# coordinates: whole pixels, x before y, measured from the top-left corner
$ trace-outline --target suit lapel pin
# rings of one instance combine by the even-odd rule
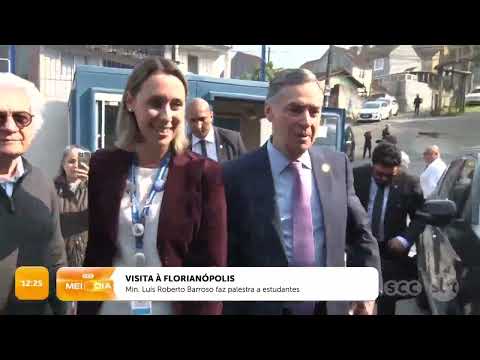
[[[331,168],[329,164],[325,163],[323,165],[322,163],[321,169],[324,173],[328,173],[330,171],[330,167]]]

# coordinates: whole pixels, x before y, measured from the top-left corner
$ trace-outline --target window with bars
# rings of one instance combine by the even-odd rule
[[[384,58],[379,58],[374,60],[374,71],[380,71],[384,69]]]
[[[188,55],[188,72],[195,74],[198,74],[199,72],[198,56]]]

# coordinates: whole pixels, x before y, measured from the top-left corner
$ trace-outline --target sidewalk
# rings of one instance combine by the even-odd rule
[[[400,113],[396,116],[394,116],[389,120],[404,119],[409,119],[428,118],[433,117],[430,112],[420,112],[420,113],[417,117],[414,112],[406,112],[404,113]]]

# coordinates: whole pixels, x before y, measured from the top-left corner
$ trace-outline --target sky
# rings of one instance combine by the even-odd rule
[[[271,46],[271,51],[270,60],[272,61],[275,68],[297,68],[306,62],[320,58],[326,51],[329,45],[267,45],[267,48]],[[233,45],[233,51],[240,51],[261,57],[261,45]],[[353,45],[335,45],[347,48]]]

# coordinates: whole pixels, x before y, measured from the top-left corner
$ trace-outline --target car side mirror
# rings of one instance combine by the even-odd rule
[[[427,200],[419,211],[416,212],[416,218],[421,220],[427,224],[440,227],[445,226],[451,223],[455,218],[457,214],[457,208],[455,202],[448,200]]]

